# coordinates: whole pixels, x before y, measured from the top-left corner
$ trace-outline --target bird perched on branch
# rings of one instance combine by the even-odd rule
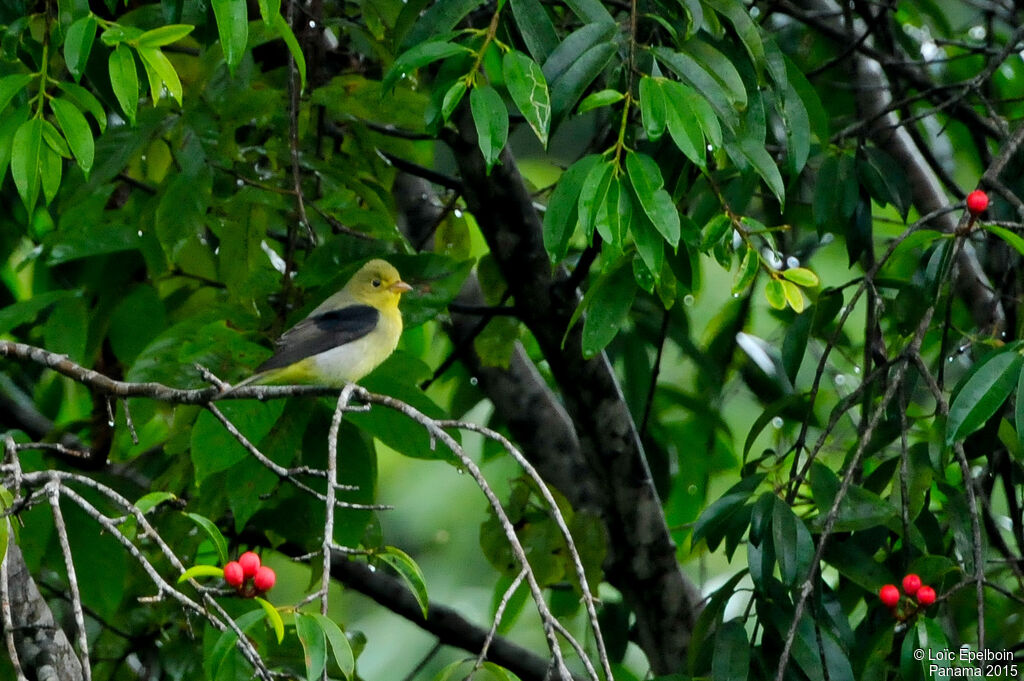
[[[342,388],[346,383],[359,381],[392,354],[396,347],[403,327],[399,304],[402,293],[412,290],[411,286],[402,280],[396,268],[384,260],[374,259],[363,265],[339,291],[327,299],[278,339],[275,354],[256,369],[257,373],[235,386],[259,385],[311,384]]]

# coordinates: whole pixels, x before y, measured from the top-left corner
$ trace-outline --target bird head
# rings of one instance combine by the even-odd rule
[[[386,261],[379,259],[374,259],[363,265],[353,276],[345,286],[345,291],[356,301],[379,308],[397,306],[402,293],[412,290],[411,286],[402,280],[396,268]]]

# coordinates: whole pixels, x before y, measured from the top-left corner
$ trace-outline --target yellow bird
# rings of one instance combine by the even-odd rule
[[[382,259],[374,259],[363,265],[339,291],[327,299],[278,339],[276,353],[256,369],[257,373],[235,386],[258,385],[311,384],[342,388],[346,383],[359,381],[392,354],[396,347],[403,327],[399,304],[402,293],[412,290],[411,286],[403,281],[395,267]]]

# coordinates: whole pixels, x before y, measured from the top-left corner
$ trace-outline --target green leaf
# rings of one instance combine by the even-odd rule
[[[281,8],[282,0],[258,0],[259,9],[264,23],[268,28],[275,23],[277,17],[281,15]]]
[[[645,132],[650,140],[657,141],[664,132],[667,122],[667,105],[665,95],[659,84],[655,79],[645,75],[640,81],[638,88],[641,116]]]
[[[772,308],[779,310],[785,309],[786,305],[786,293],[782,283],[780,280],[773,278],[767,284],[765,290],[765,294],[767,301]]]
[[[179,497],[169,492],[158,491],[146,494],[139,498],[134,505],[141,513],[145,514],[162,503],[169,501],[175,500]]]
[[[355,670],[355,658],[348,639],[337,624],[329,618],[319,613],[314,613],[306,616],[311,617],[317,621],[323,631],[338,666],[346,678],[351,678]]]
[[[958,440],[962,439],[979,429],[998,411],[1017,384],[1024,359],[1020,353],[1021,343],[1017,341],[987,355],[976,364],[953,391],[947,420],[945,442],[947,446]]]
[[[545,8],[538,0],[511,0],[510,4],[516,24],[530,54],[538,63],[544,61],[559,45],[558,36]]]
[[[688,54],[671,50],[663,47],[655,47],[653,51],[657,58],[681,79],[690,85],[710,103],[719,119],[731,127],[738,125],[737,111],[746,108],[746,94],[744,89],[741,99],[737,99],[738,93],[730,92],[705,66]]]
[[[314,681],[321,678],[326,668],[327,658],[326,639],[325,634],[318,620],[296,610],[294,617],[296,632],[303,649],[307,681]]]
[[[732,289],[732,294],[739,294],[746,290],[754,280],[760,268],[760,258],[755,248],[747,248],[739,267],[734,277]]]
[[[711,677],[717,681],[745,681],[748,677],[750,662],[751,645],[742,621],[735,619],[721,625],[716,632],[714,648],[711,664]]]
[[[421,44],[439,34],[450,31],[473,10],[482,4],[482,0],[440,0],[419,16],[414,25],[402,42],[403,46],[408,46]]]
[[[138,52],[146,70],[150,85],[152,102],[155,107],[161,98],[163,85],[178,104],[182,106],[183,88],[177,73],[173,66],[163,52],[156,48],[139,47]]]
[[[814,287],[819,285],[820,281],[817,275],[812,271],[806,268],[799,267],[784,270],[780,273],[784,278],[802,287]]]
[[[613,173],[608,186],[608,191],[603,202],[598,207],[595,222],[595,228],[604,240],[618,249],[622,247],[630,223],[632,204],[628,188],[624,184],[621,174]]]
[[[840,502],[838,516],[833,528],[835,532],[852,532],[886,525],[899,516],[896,508],[873,492],[856,485],[851,485],[847,490],[846,496]],[[816,462],[812,466],[809,479],[812,496],[819,514],[816,520],[820,526],[830,511],[841,484],[837,474],[826,465]]]
[[[602,162],[593,166],[588,173],[584,181],[578,196],[578,209],[579,223],[583,229],[589,243],[592,239],[600,209],[605,203],[615,169],[614,163]]]
[[[289,24],[283,15],[276,13],[273,19],[273,28],[276,34],[283,39],[295,63],[300,79],[300,88],[304,91],[306,87],[307,73],[307,67],[303,51]],[[280,5],[280,0],[276,1]]]
[[[61,81],[57,85],[59,89],[63,91],[67,98],[81,110],[92,114],[99,126],[101,132],[106,131],[107,120],[106,113],[102,105],[94,95],[83,87],[73,83]]]
[[[578,222],[578,202],[584,182],[601,157],[595,154],[586,156],[578,160],[563,173],[549,199],[543,222],[543,235],[545,248],[553,262],[560,262],[567,253],[569,241]]]
[[[262,608],[266,618],[269,622],[275,633],[278,644],[280,644],[284,641],[285,630],[283,621],[279,611],[270,603],[261,597],[255,596],[254,599]]]
[[[94,15],[90,13],[72,23],[67,30],[63,48],[65,63],[69,71],[77,82],[81,79],[88,61],[95,38],[98,24]]]
[[[583,93],[605,68],[617,51],[614,44],[606,42],[594,45],[588,49],[563,73],[555,79],[547,78],[551,84],[551,104],[553,120],[558,121],[566,114],[570,112]],[[543,71],[547,77],[547,70]]]
[[[42,118],[33,117],[19,126],[13,138],[11,162],[11,173],[20,196],[27,209],[31,213],[38,199],[40,187],[40,179],[41,157],[44,152],[43,127],[45,122]]]
[[[698,167],[706,168],[706,140],[711,140],[715,146],[721,145],[722,137],[720,125],[711,107],[700,95],[684,84],[667,80],[661,82],[667,104],[666,116],[669,133],[677,148]]]
[[[704,509],[695,523],[691,537],[691,545],[695,545],[704,540],[710,550],[715,551],[727,533],[735,529],[735,524],[730,521],[734,514],[745,512],[749,522],[750,502],[759,485],[766,477],[766,473],[758,473],[742,479]],[[738,531],[746,533],[746,523]]]
[[[869,146],[864,148],[856,166],[857,174],[862,184],[867,187],[872,197],[883,207],[889,202],[896,207],[902,218],[906,221],[911,205],[912,192],[910,182],[905,169],[890,155],[881,149]]]
[[[468,88],[467,81],[460,78],[453,83],[444,95],[441,108],[442,118],[447,121],[461,102]]]
[[[221,532],[213,522],[201,515],[194,513],[187,512],[183,514],[190,519],[207,535],[217,552],[222,565],[229,561],[228,548],[227,541]]]
[[[1019,374],[1017,389],[1015,400],[1015,427],[1018,440],[1022,451],[1024,451],[1024,370]]]
[[[615,25],[604,23],[591,23],[583,26],[567,36],[551,53],[543,63],[543,74],[547,82],[551,83],[562,75],[575,63],[582,57],[585,52],[600,43],[605,42],[615,33]]]
[[[984,229],[996,235],[1021,254],[1024,255],[1024,238],[1013,232],[1003,227],[989,223],[975,223]]]
[[[637,290],[633,280],[632,268],[627,266],[628,261],[624,261],[621,265],[609,272],[603,273],[593,285],[592,293],[588,291],[589,301],[585,301],[586,311],[582,335],[582,350],[585,358],[592,357],[600,353],[625,324]]]
[[[636,243],[637,250],[651,280],[649,284],[657,284],[660,279],[660,275],[665,259],[665,242],[661,235],[642,209],[633,208],[631,212],[632,216],[629,225],[630,230]],[[638,264],[634,260],[634,267]]]
[[[248,20],[246,0],[211,0],[220,40],[225,60],[232,75],[236,66],[240,63],[248,41]]]
[[[786,300],[789,305],[795,312],[800,313],[805,309],[805,301],[801,289],[794,282],[787,280],[779,280]]]
[[[92,167],[94,159],[94,141],[91,129],[84,116],[78,108],[67,99],[57,97],[50,99],[50,106],[69,146],[83,172],[87,177]]]
[[[139,93],[139,84],[134,55],[128,46],[122,43],[117,45],[110,57],[108,66],[111,83],[114,93],[122,109],[131,124],[135,124]]]
[[[705,225],[702,238],[698,249],[703,252],[707,252],[717,245],[728,235],[732,234],[733,225],[729,216],[725,213],[716,213],[714,217]]]
[[[181,24],[173,24],[160,27],[144,32],[138,39],[138,47],[157,48],[174,43],[182,39],[191,33],[195,27],[191,25]]]
[[[705,3],[727,19],[732,25],[749,56],[755,68],[759,81],[761,80],[764,66],[766,62],[765,50],[758,27],[753,21],[746,6],[736,0],[704,0]]]
[[[191,433],[191,457],[195,471],[195,483],[200,486],[210,475],[229,468],[249,455],[249,451],[232,436],[214,415],[204,410],[196,420]],[[284,409],[284,400],[258,402],[246,401],[223,402],[218,405],[219,411],[252,443],[257,443],[269,433]]]
[[[812,537],[804,523],[783,500],[776,497],[772,514],[772,528],[774,544],[781,580],[787,585],[796,586],[804,579],[810,568],[815,550]]]
[[[381,87],[382,92],[387,92],[392,89],[399,79],[432,62],[461,54],[471,54],[471,50],[461,45],[444,40],[436,40],[419,44],[400,55],[395,61],[382,80]]]
[[[395,569],[411,590],[421,609],[422,615],[426,618],[429,606],[429,599],[424,575],[418,565],[408,554],[394,546],[385,546],[382,552],[375,554],[378,559]]]
[[[476,129],[478,140],[478,144],[485,161],[488,175],[497,161],[507,141],[509,124],[508,112],[504,102],[496,90],[489,85],[475,87],[470,94],[470,107]]]
[[[784,206],[785,200],[785,186],[780,172],[774,160],[762,144],[752,138],[743,138],[736,150],[752,166],[756,173],[760,175],[779,202],[780,206]]]
[[[615,21],[612,16],[599,0],[566,0],[566,4],[577,16],[581,20],[587,22],[594,22],[606,25],[615,25]]]
[[[212,565],[197,565],[188,567],[176,581],[180,584],[199,577],[212,577],[223,578],[223,568]]]
[[[664,188],[664,181],[660,168],[650,156],[630,151],[626,157],[626,167],[630,181],[639,202],[647,216],[669,244],[674,248],[678,245],[681,234],[681,227],[678,211],[669,194]]]
[[[594,109],[614,104],[624,99],[625,95],[617,90],[609,89],[605,89],[588,95],[580,104],[576,112],[581,114]]]

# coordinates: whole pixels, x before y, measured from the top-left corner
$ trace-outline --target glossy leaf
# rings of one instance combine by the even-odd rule
[[[425,619],[429,608],[429,600],[427,588],[424,576],[418,564],[405,552],[393,546],[386,546],[382,552],[376,554],[376,558],[392,567],[409,587],[419,606]]]
[[[677,247],[681,233],[681,229],[678,211],[669,194],[663,187],[664,183],[660,168],[652,158],[646,155],[633,152],[629,152],[626,157],[626,166],[631,184],[639,202],[650,221],[672,247]]]
[[[765,182],[778,201],[780,205],[785,206],[785,186],[780,172],[774,160],[762,144],[750,138],[744,138],[740,143],[738,149],[739,154],[752,166],[754,170]]]
[[[50,104],[66,140],[79,165],[87,176],[93,165],[95,147],[92,132],[84,116],[76,106],[65,99],[57,97],[50,100]]]
[[[640,80],[638,88],[642,119],[644,129],[649,139],[656,141],[660,138],[666,128],[667,112],[667,106],[664,93],[656,79],[644,75]]]
[[[741,620],[734,619],[721,625],[715,635],[714,652],[712,658],[712,668],[711,677],[718,681],[744,681],[748,678],[751,646],[747,636],[746,630]]]
[[[509,124],[508,114],[504,101],[495,89],[489,85],[475,87],[470,94],[470,107],[476,129],[478,140],[478,144],[485,161],[488,174],[497,161],[507,141]]]
[[[440,0],[431,6],[417,18],[413,27],[403,41],[404,47],[415,46],[446,32],[450,31],[473,10],[482,4],[482,0]]]
[[[559,44],[558,36],[544,6],[537,0],[510,0],[512,12],[521,35],[531,56],[539,63],[543,63]]]
[[[547,77],[551,85],[552,120],[557,121],[570,111],[586,90],[604,69],[616,53],[615,44],[605,42],[594,45],[588,49],[559,76],[554,79]],[[544,72],[547,78],[546,68]]]
[[[151,87],[151,97],[155,106],[158,102],[162,91],[162,87],[166,87],[169,93],[181,107],[183,94],[182,85],[175,69],[167,57],[159,49],[139,47],[139,55],[148,74]]]
[[[599,43],[606,41],[614,34],[615,26],[603,23],[591,23],[585,25],[568,35],[551,53],[543,63],[543,73],[548,83],[564,74],[572,64],[579,60],[586,51]]]
[[[633,282],[632,267],[620,266],[610,272],[605,273],[595,282],[593,294],[586,308],[582,337],[582,349],[585,357],[596,356],[616,336],[624,324],[636,293],[636,288]]]
[[[781,274],[784,278],[802,287],[814,287],[819,285],[820,281],[817,275],[812,271],[806,268],[800,267],[784,269]]]
[[[732,61],[721,52],[703,40],[694,38],[684,43],[680,52],[688,56],[700,65],[701,69],[713,79],[731,103],[739,110],[746,110],[748,101],[747,91],[741,76]]]
[[[109,73],[113,90],[119,104],[131,124],[135,124],[139,95],[139,84],[134,55],[129,47],[124,44],[119,44],[111,55],[109,62]]]
[[[85,113],[91,114],[97,122],[101,132],[106,131],[107,119],[106,114],[102,105],[96,97],[90,92],[84,88],[76,84],[67,82],[59,82],[58,87],[66,95],[69,100]]]
[[[320,679],[325,671],[327,662],[327,644],[325,634],[318,620],[301,612],[297,611],[294,617],[296,632],[303,649],[306,673],[306,679],[311,680]]]
[[[215,577],[222,578],[224,573],[223,568],[212,565],[194,565],[185,570],[177,579],[177,583],[181,584],[193,579],[200,577]]]
[[[811,535],[804,523],[785,502],[776,497],[772,514],[772,529],[776,554],[781,579],[786,585],[796,586],[806,577],[811,565],[815,549]]]
[[[187,24],[172,24],[153,29],[145,32],[138,38],[138,46],[154,48],[162,47],[176,42],[187,36],[193,31],[195,27]]]
[[[786,292],[781,281],[773,277],[767,284],[765,290],[765,294],[767,301],[772,308],[779,310],[785,309],[787,303]]]
[[[734,276],[732,288],[733,294],[739,294],[746,290],[753,282],[760,268],[760,258],[755,249],[748,248],[742,258],[738,269]]]
[[[612,163],[603,162],[595,165],[590,169],[582,185],[578,198],[578,209],[579,223],[583,229],[588,241],[591,240],[597,221],[598,212],[605,203],[615,169]]]
[[[298,41],[285,17],[278,13],[272,21],[272,25],[275,32],[285,43],[295,63],[300,79],[300,88],[305,91],[307,76],[307,68],[304,53]]]
[[[698,167],[706,168],[706,142],[710,141],[714,146],[721,146],[722,134],[718,120],[710,106],[703,98],[686,85],[673,81],[664,81],[660,84],[665,93],[667,126],[671,137],[677,148]]]
[[[76,81],[80,80],[87,64],[96,35],[98,24],[95,16],[90,13],[72,23],[67,29],[63,49],[66,66]]]
[[[1021,343],[1017,342],[987,355],[974,365],[971,370],[953,391],[947,419],[945,442],[947,446],[966,437],[983,426],[1000,408],[1017,385],[1024,358],[1020,353]]]
[[[221,565],[229,561],[227,541],[223,535],[214,523],[204,516],[194,513],[184,513],[184,515],[194,522],[206,535],[213,545],[217,552]]]
[[[443,98],[441,108],[441,112],[443,120],[448,121],[462,100],[468,88],[467,82],[463,79],[458,79],[448,89]]]
[[[351,678],[355,670],[355,658],[348,639],[337,624],[332,619],[319,613],[312,613],[305,616],[315,619],[323,631],[336,662],[346,678]]]
[[[800,313],[805,309],[805,302],[802,291],[796,284],[791,281],[783,279],[779,281],[782,287],[786,301],[795,312]]]
[[[543,236],[545,248],[553,262],[559,262],[565,257],[570,239],[577,225],[579,200],[584,183],[588,175],[600,159],[600,155],[588,155],[577,161],[563,173],[550,197],[543,221]]]
[[[281,8],[282,0],[258,0],[261,16],[265,25],[269,27],[273,25],[276,21],[277,17],[281,16]]]
[[[254,600],[260,605],[267,620],[274,632],[278,645],[284,641],[285,630],[283,621],[279,611],[270,603],[261,597],[255,596]]]
[[[512,99],[543,146],[547,146],[551,117],[551,105],[547,82],[539,65],[522,52],[511,50],[504,57],[502,65],[506,86]]]
[[[703,0],[706,4],[723,16],[730,22],[748,54],[760,80],[766,61],[765,49],[761,37],[760,30],[751,17],[746,5],[738,0]]]
[[[457,55],[470,53],[467,47],[444,40],[437,40],[419,44],[399,56],[395,61],[382,80],[381,88],[385,93],[392,88],[400,78],[412,73],[416,69],[436,61]]]
[[[38,199],[41,184],[40,177],[40,158],[44,152],[43,129],[44,121],[40,118],[33,117],[20,125],[14,135],[11,156],[11,171],[18,193],[27,209],[31,211],[35,206]]]
[[[612,105],[624,99],[626,95],[616,90],[610,89],[606,89],[588,95],[579,105],[577,112],[581,114],[591,110]]]
[[[246,0],[211,0],[220,40],[225,60],[233,74],[235,67],[240,63],[248,42],[248,17]]]

